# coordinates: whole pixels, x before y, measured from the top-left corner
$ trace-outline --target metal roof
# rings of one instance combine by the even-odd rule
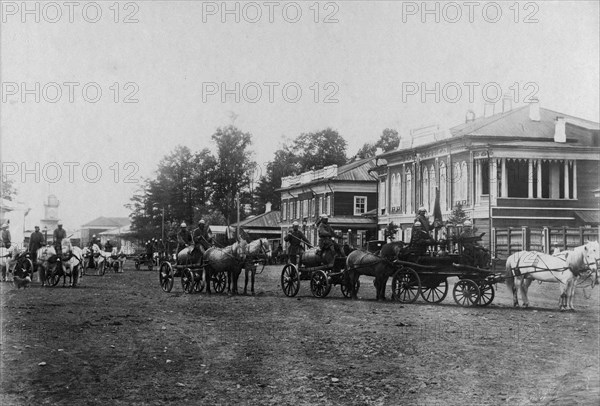
[[[281,219],[280,211],[268,211],[270,212],[260,214],[243,220],[239,223],[241,227],[248,229],[255,228],[279,228],[279,224]],[[233,227],[237,227],[237,223],[235,223],[230,226]]]
[[[600,211],[596,210],[591,210],[593,211],[574,211],[575,215],[584,223],[590,225],[596,225],[600,224]]]
[[[81,226],[83,228],[91,228],[95,227],[102,228],[115,228],[125,226],[131,223],[130,217],[99,217]]]

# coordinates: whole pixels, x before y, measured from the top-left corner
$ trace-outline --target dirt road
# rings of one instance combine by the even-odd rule
[[[296,298],[285,297],[279,286],[279,266],[267,267],[257,278],[257,296],[189,295],[182,293],[178,278],[171,294],[160,291],[156,272],[133,271],[130,263],[125,273],[84,277],[80,288],[40,288],[37,282],[28,290],[18,290],[8,283],[0,283],[2,323],[0,405],[157,405],[161,404],[344,405],[440,405],[597,404],[600,399],[598,341],[599,307],[598,288],[587,301],[580,290],[575,301],[579,311],[562,313],[557,310],[558,286],[553,284],[533,285],[530,291],[531,310],[513,309],[506,286],[500,286],[493,304],[485,308],[459,308],[449,295],[441,305],[429,305],[420,300],[411,305],[374,301],[375,292],[370,279],[363,276],[359,301],[344,299],[336,286],[327,299],[313,299],[305,282]]]

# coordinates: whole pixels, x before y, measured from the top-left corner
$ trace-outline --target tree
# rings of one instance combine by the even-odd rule
[[[4,174],[1,174],[0,185],[1,199],[5,199],[10,201],[16,194],[16,190],[14,187],[14,181],[4,176]]]
[[[393,129],[387,128],[383,130],[382,134],[379,139],[376,143],[366,143],[361,147],[357,153],[357,157],[361,159],[371,157],[375,157],[377,153],[377,149],[380,149],[384,152],[388,152],[394,150],[398,148],[400,142],[400,138],[397,131]]]
[[[347,142],[337,131],[328,128],[314,133],[304,133],[297,137],[294,141],[292,149],[299,158],[299,171],[304,172],[313,169],[317,169],[336,164],[340,166],[344,165],[347,160],[346,154]]]
[[[465,221],[469,219],[469,218],[468,214],[464,211],[462,204],[463,203],[457,202],[452,211],[449,218],[448,219],[448,223],[452,224],[459,225],[463,224]]]
[[[252,159],[252,155],[248,148],[252,144],[251,134],[243,132],[232,125],[223,128],[218,128],[212,138],[217,146],[217,160],[214,172],[212,202],[223,214],[228,224],[236,221],[236,195],[240,194],[240,205],[249,204],[252,200],[248,189],[250,181],[250,176],[256,164]]]
[[[384,235],[386,240],[389,239],[390,241],[394,241],[399,227],[394,222],[390,222],[384,231]]]

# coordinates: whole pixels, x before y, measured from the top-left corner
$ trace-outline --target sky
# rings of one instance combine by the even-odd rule
[[[600,122],[599,9],[598,1],[480,2],[472,8],[463,2],[418,2],[384,1],[291,2],[111,1],[88,2],[1,2],[0,47],[0,156],[4,175],[15,181],[19,200],[32,209],[25,220],[28,228],[43,218],[43,201],[52,193],[61,201],[59,216],[70,231],[99,216],[128,216],[125,206],[144,177],[152,177],[160,159],[181,144],[195,150],[214,147],[210,138],[218,127],[232,124],[253,135],[254,158],[262,167],[282,144],[304,133],[332,127],[347,140],[350,157],[366,142],[375,142],[384,128],[395,128],[406,138],[412,129],[433,125],[447,128],[462,123],[469,108],[481,116],[485,100],[498,100],[502,93],[511,95],[513,109],[537,96],[542,107],[593,121]]]

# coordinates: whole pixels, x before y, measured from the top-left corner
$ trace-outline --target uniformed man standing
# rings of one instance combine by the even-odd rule
[[[53,235],[53,243],[57,254],[60,254],[62,251],[62,240],[66,238],[67,236],[66,231],[67,230],[63,229],[63,225],[60,221],[57,225],[57,229],[54,230]]]
[[[210,228],[205,225],[205,220],[201,219],[198,223],[198,228],[195,229],[193,235],[193,241],[195,245],[200,245],[206,251],[212,244],[212,239],[213,237]]]
[[[8,222],[3,224],[1,228],[2,230],[1,235],[2,245],[7,249],[11,247],[11,234],[9,230],[9,226]]]
[[[297,265],[297,260],[298,256],[301,256],[304,251],[302,244],[306,244],[311,245],[310,243],[301,230],[299,230],[299,223],[296,221],[294,221],[292,230],[290,230],[284,240],[289,243],[288,251],[289,259],[292,264]]]
[[[427,211],[425,207],[420,207],[418,211],[418,213],[415,219],[415,221],[417,221],[421,224],[422,230],[428,233],[431,229],[431,226],[428,219],[426,215]]]
[[[28,249],[30,253],[31,259],[35,268],[37,260],[37,250],[41,248],[45,245],[44,236],[39,230],[39,226],[35,226],[35,230],[30,237]]]

